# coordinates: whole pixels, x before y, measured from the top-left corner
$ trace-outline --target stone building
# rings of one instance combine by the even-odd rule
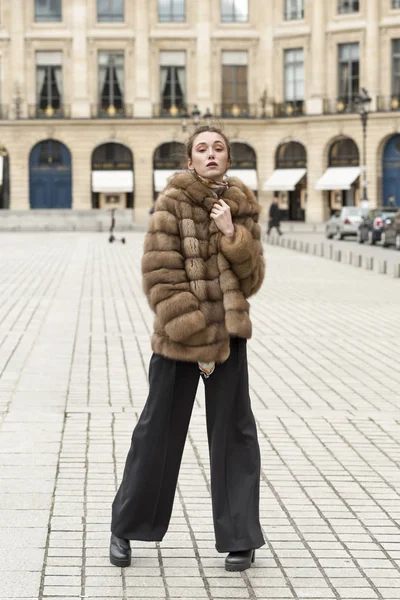
[[[145,218],[157,192],[162,189],[170,173],[182,166],[183,144],[195,123],[221,121],[235,145],[232,172],[238,174],[256,191],[264,207],[278,194],[286,219],[320,222],[341,205],[360,204],[364,175],[367,175],[369,204],[400,202],[400,0],[0,0],[0,209],[133,207],[136,219]],[[371,100],[367,126],[366,160],[363,151],[363,132],[357,100],[361,88],[366,88]]]

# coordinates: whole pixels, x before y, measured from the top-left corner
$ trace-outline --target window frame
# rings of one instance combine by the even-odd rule
[[[305,12],[304,0],[285,0],[284,9],[284,21],[289,21],[304,20],[304,10]]]
[[[400,38],[392,38],[391,43],[391,93],[392,97],[400,97]],[[395,65],[396,59],[398,64],[398,70],[395,69]],[[395,45],[399,46],[395,49]],[[397,80],[397,86],[395,85]]]
[[[160,65],[160,106],[162,114],[172,114],[168,111],[174,106],[181,112],[184,112],[186,105],[187,94],[186,75],[187,75],[186,66],[168,65]],[[163,71],[167,71],[166,80],[166,85],[170,77],[171,94],[168,96],[164,95],[161,85],[163,79],[162,74]],[[184,72],[185,84],[183,91],[179,78],[178,71]],[[177,92],[178,85],[181,89],[181,97],[178,97]],[[164,104],[168,104],[169,101],[170,106],[164,106]]]
[[[337,89],[338,93],[337,95],[339,99],[343,100],[347,103],[353,102],[360,89],[360,42],[348,42],[344,43],[338,44],[338,85]],[[358,56],[357,60],[350,58],[346,60],[341,59],[341,50],[347,47],[351,47],[349,51],[351,55],[351,48],[358,47]],[[342,85],[344,81],[342,78],[342,69],[347,64],[349,70],[349,74],[347,78],[347,82],[349,91],[351,87],[351,92],[347,94],[343,93]],[[352,84],[356,77],[352,75],[352,65],[358,63],[358,73],[357,75],[358,85],[356,90]]]
[[[283,59],[284,65],[284,103],[291,103],[304,102],[305,96],[305,63],[304,59],[305,55],[304,51],[304,47],[299,47],[295,48],[288,48],[284,49],[284,55]],[[292,67],[294,75],[293,80],[293,85],[294,89],[293,98],[288,98],[287,91],[287,75],[290,67]],[[302,97],[298,97],[297,91],[298,83],[300,79],[296,77],[300,70],[302,73]],[[295,53],[298,53],[301,52],[302,58],[301,62],[296,58]],[[287,59],[291,54],[295,55],[294,58],[290,63]]]
[[[392,0],[391,7],[392,10],[400,10],[400,0]]]
[[[161,11],[161,0],[158,0],[158,7],[157,11],[158,17],[158,23],[185,23],[187,18],[187,4],[186,0],[163,0],[169,3],[169,14],[165,13],[164,18]],[[175,14],[175,2],[183,2],[183,12]]]
[[[39,15],[38,12],[39,8],[38,3],[39,5],[39,0],[34,0],[34,21],[37,23],[49,23],[62,22],[63,18],[63,9],[62,0],[44,0],[49,9],[48,15]],[[56,1],[59,2],[59,13],[51,15],[50,12],[51,3]]]
[[[107,0],[109,4],[109,10],[108,14],[100,15],[100,0],[96,0],[96,17],[97,23],[121,23],[125,22],[125,0]],[[112,7],[116,1],[122,2],[122,13],[114,14],[112,12]]]
[[[125,83],[126,68],[125,59],[125,52],[122,50],[99,50],[97,58],[98,80],[98,97],[99,113],[106,113],[111,106],[113,106],[118,114],[125,114],[125,98],[126,94]],[[107,78],[107,72],[104,79],[103,86],[104,87],[108,81],[109,88],[112,89],[108,97],[108,107],[102,106],[107,104],[107,96],[103,96],[101,86],[101,71],[110,69],[109,81]],[[112,64],[112,57],[122,57],[122,63],[123,83],[122,87],[115,72],[118,68],[117,64]],[[101,55],[108,55],[107,65],[101,65]],[[120,90],[120,97],[115,92],[115,80],[118,85]]]
[[[220,5],[220,19],[221,23],[226,24],[232,23],[237,24],[245,24],[249,23],[249,0],[220,0],[221,4]],[[241,19],[237,18],[239,13],[236,8],[236,3],[242,1],[247,2],[246,11],[246,18]],[[230,15],[224,14],[224,3],[229,2],[231,3],[231,11]]]
[[[360,12],[360,0],[338,0],[337,14],[341,15],[352,14],[356,14]],[[345,10],[345,3],[349,2],[349,10]],[[357,9],[353,8],[356,3],[357,5]]]

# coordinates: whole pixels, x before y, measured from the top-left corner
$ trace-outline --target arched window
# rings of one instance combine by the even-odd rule
[[[305,147],[301,143],[292,141],[292,142],[283,143],[278,147],[276,155],[276,169],[297,168],[306,168],[307,164],[307,159]]]
[[[233,142],[231,146],[232,162],[231,169],[257,169],[257,163],[256,154],[253,148],[249,145],[245,143],[237,142]]]
[[[341,138],[335,141],[332,145],[329,152],[329,167],[359,166],[360,162],[359,157],[359,153],[356,143],[350,138]]]
[[[133,170],[133,158],[131,150],[122,144],[110,142],[112,143],[106,143],[99,146],[94,150],[92,160],[92,170]]]
[[[92,158],[92,208],[133,208],[134,202],[134,168],[133,155],[130,149],[126,146],[122,144],[114,142],[108,142],[99,146],[93,151]]]
[[[175,169],[179,170],[183,167],[186,161],[185,146],[183,143],[177,142],[170,142],[159,145],[154,154],[154,170],[158,170],[169,169],[167,170]]]

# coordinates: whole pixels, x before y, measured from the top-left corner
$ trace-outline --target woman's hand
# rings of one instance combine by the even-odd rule
[[[219,199],[219,201],[215,203],[211,211],[210,216],[215,222],[219,230],[225,235],[232,238],[235,232],[230,209],[229,205],[222,199]]]

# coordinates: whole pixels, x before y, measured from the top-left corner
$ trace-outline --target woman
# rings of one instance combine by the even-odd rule
[[[113,504],[110,551],[111,563],[122,568],[131,564],[130,540],[161,541],[168,529],[182,455],[200,374],[204,377],[210,462],[213,517],[217,552],[228,552],[224,567],[230,571],[241,571],[250,567],[257,549],[264,544],[259,519],[260,454],[255,423],[250,404],[247,367],[246,340],[251,337],[248,297],[260,288],[265,273],[258,219],[260,209],[252,192],[238,179],[224,176],[230,165],[230,144],[220,129],[206,126],[197,129],[188,141],[188,171],[174,175],[157,201],[145,241],[142,265],[144,290],[155,316],[149,376],[149,397],[134,431],[121,484]]]

